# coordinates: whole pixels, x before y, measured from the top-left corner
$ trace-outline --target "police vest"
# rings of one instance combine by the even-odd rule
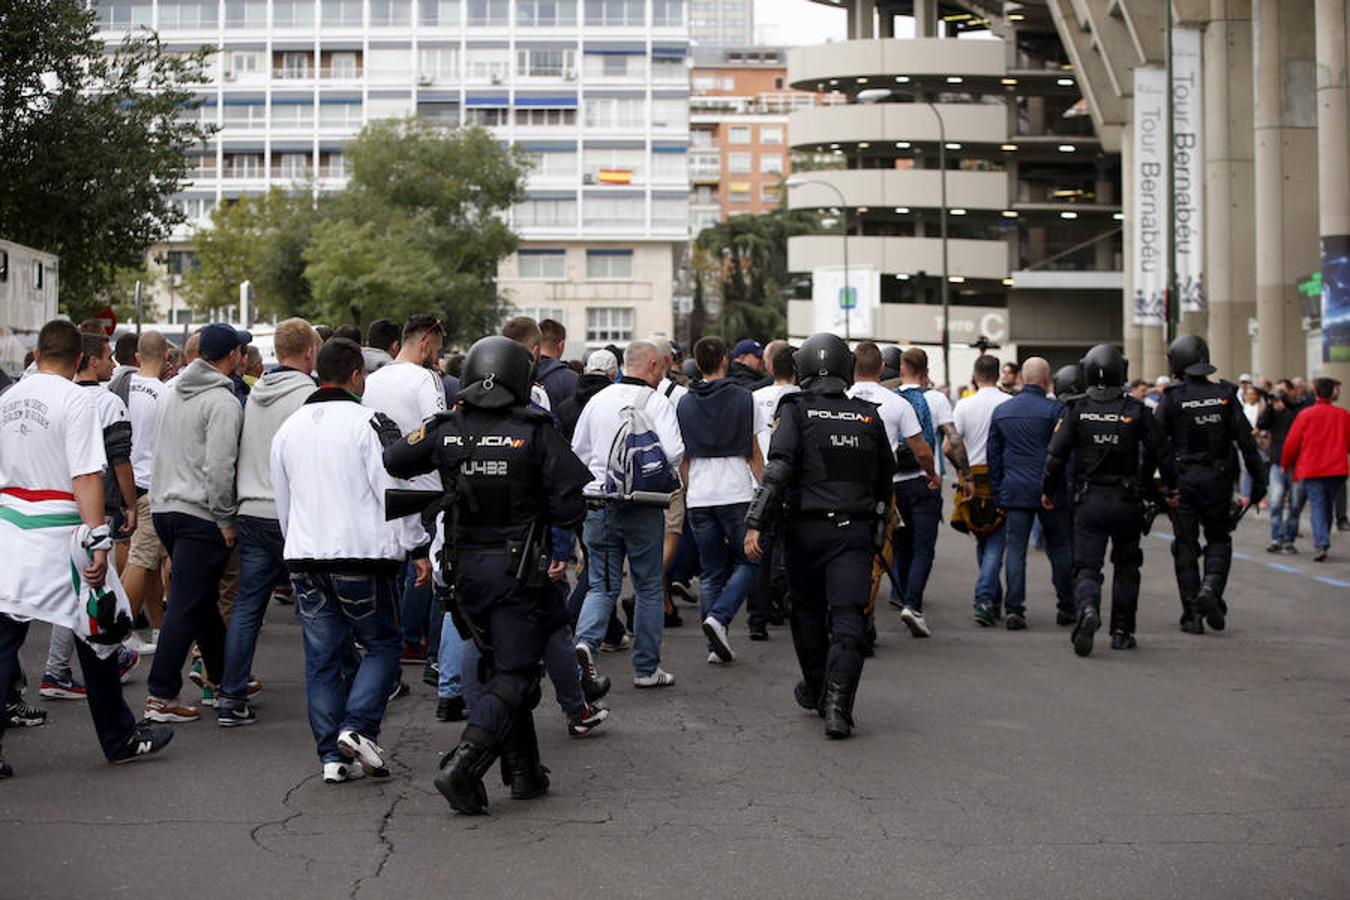
[[[1212,382],[1200,380],[1188,380],[1168,387],[1164,400],[1169,437],[1178,460],[1195,466],[1217,465],[1222,467],[1228,465],[1234,452],[1230,423],[1237,399],[1234,386],[1225,382]]]
[[[1148,411],[1141,401],[1123,394],[1118,397],[1103,401],[1089,396],[1076,401],[1068,414],[1076,418],[1077,481],[1095,485],[1127,485],[1138,481],[1142,432]]]
[[[793,415],[801,443],[799,450],[800,467],[794,488],[789,494],[789,507],[807,514],[833,513],[860,517],[874,515],[876,499],[873,495],[878,474],[876,460],[880,448],[886,441],[884,428],[880,427],[879,412],[875,405],[839,394],[798,393],[784,395],[780,402],[779,415]]]

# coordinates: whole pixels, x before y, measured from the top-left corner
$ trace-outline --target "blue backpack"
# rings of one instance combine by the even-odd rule
[[[645,411],[646,404],[655,391],[649,387],[642,390],[631,404],[619,412],[620,426],[611,447],[604,492],[623,496],[638,492],[670,493],[681,487],[678,474],[665,455],[658,436]]]

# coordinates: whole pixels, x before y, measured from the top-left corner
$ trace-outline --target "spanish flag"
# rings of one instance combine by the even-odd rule
[[[600,169],[598,175],[598,181],[602,184],[613,184],[626,185],[631,183],[633,178],[633,171],[630,169]]]

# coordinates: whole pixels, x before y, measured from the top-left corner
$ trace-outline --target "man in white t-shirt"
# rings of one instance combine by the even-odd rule
[[[762,531],[759,540],[762,556],[755,585],[747,602],[747,617],[751,640],[768,640],[768,624],[782,625],[787,617],[788,580],[777,527],[773,526]],[[786,395],[800,390],[795,381],[794,350],[786,340],[773,340],[765,347],[764,359],[773,383],[753,391],[756,440],[762,457],[767,460],[772,433],[780,401]]]
[[[664,520],[662,510],[621,504],[609,504],[588,512],[582,533],[588,556],[589,587],[576,627],[578,660],[588,681],[598,681],[594,658],[618,599],[626,558],[635,592],[634,641],[631,654],[638,688],[673,686],[675,678],[659,666],[663,620],[662,563]],[[621,425],[620,411],[639,402],[654,428],[668,463],[675,467],[682,461],[685,450],[673,405],[656,389],[665,373],[663,357],[650,341],[633,341],[625,350],[623,378],[593,396],[582,410],[572,440],[572,449],[589,468],[594,478],[587,491],[603,490],[611,451]]]
[[[161,627],[164,614],[161,570],[167,553],[152,524],[152,511],[150,502],[151,476],[160,400],[166,385],[161,381],[165,368],[170,344],[159,331],[144,331],[138,341],[139,368],[128,377],[126,405],[132,430],[131,461],[134,482],[137,528],[132,534],[125,567],[120,573],[133,609],[138,614],[143,612],[155,630]],[[154,644],[154,634],[142,632],[140,636],[142,643]]]
[[[709,664],[733,662],[735,655],[728,642],[727,629],[757,579],[758,563],[744,557],[745,517],[754,494],[755,481],[762,477],[763,459],[754,435],[754,402],[750,391],[726,377],[729,360],[727,344],[718,336],[705,336],[694,344],[694,358],[703,377],[678,404],[677,417],[686,452],[681,472],[686,486],[686,509],[701,563],[700,608],[703,630],[708,640]]]
[[[404,436],[416,431],[427,419],[446,410],[446,394],[436,363],[444,341],[444,326],[435,316],[414,314],[404,325],[399,352],[394,361],[371,372],[367,378],[362,404],[390,417]],[[441,614],[432,615],[432,584],[417,587],[413,565],[405,564],[402,579],[401,627],[403,634],[402,664],[427,666],[430,651],[438,651],[441,632]],[[406,486],[419,490],[442,490],[439,473],[430,473],[410,480]]]
[[[72,381],[81,347],[81,334],[71,322],[56,319],[44,326],[38,336],[35,373],[8,390],[0,403],[0,542],[7,550],[6,564],[0,567],[0,696],[8,697],[18,673],[18,654],[33,618],[70,628],[83,636],[75,643],[84,676],[90,712],[105,756],[111,762],[126,761],[158,751],[172,739],[172,728],[138,724],[122,696],[116,650],[118,635],[131,626],[128,618],[105,622],[102,612],[94,618],[88,612],[94,590],[102,593],[98,606],[116,597],[117,580],[107,569],[112,536],[104,518],[102,472],[106,459],[92,395]],[[14,774],[0,753],[0,780]],[[80,571],[75,572],[76,558],[86,561]],[[8,722],[0,717],[0,737]]]
[[[993,411],[1012,397],[997,387],[1000,373],[999,360],[985,353],[976,359],[973,376],[977,391],[958,402],[953,413],[953,422],[965,445],[968,456],[975,493],[978,499],[988,491],[987,448]],[[997,528],[985,535],[977,535],[977,557],[979,569],[974,596],[974,620],[982,627],[993,627],[1002,615],[1003,594],[1001,576],[1007,529],[1000,523]]]
[[[752,392],[755,411],[755,425],[756,437],[762,457],[767,458],[770,440],[779,402],[784,395],[800,390],[795,381],[795,368],[793,360],[793,350],[786,340],[773,340],[766,346],[764,356],[773,380],[772,384],[757,389]]]

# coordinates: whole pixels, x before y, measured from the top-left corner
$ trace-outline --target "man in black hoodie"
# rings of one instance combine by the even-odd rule
[[[731,353],[731,361],[726,376],[734,382],[749,391],[770,385],[773,379],[765,374],[764,347],[758,341],[746,338],[737,342]]]
[[[551,409],[558,411],[563,402],[577,391],[580,377],[562,361],[566,338],[566,328],[559,322],[552,319],[544,319],[538,323],[541,333],[540,355],[536,371],[536,381],[542,384],[549,397]]]
[[[616,381],[618,377],[618,361],[608,350],[596,350],[588,358],[584,373],[580,376],[573,394],[567,398],[556,408],[560,426],[564,434],[570,442],[583,407],[594,395]]]

